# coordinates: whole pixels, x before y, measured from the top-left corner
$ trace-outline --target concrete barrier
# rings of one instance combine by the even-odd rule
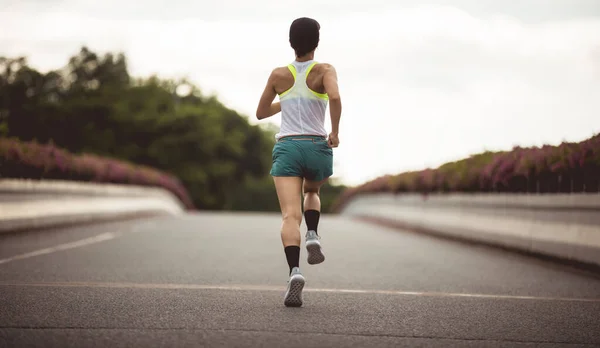
[[[441,235],[517,249],[524,251],[600,266],[600,193],[590,194],[455,194],[425,196],[414,194],[382,194],[362,195],[354,198],[340,213],[422,230]]]
[[[181,201],[172,193],[161,188],[127,185],[86,183],[82,182],[21,180],[17,179],[1,179],[0,184],[0,233],[39,228],[51,227],[59,225],[110,220],[128,217],[162,213],[167,214],[180,214],[186,209]]]

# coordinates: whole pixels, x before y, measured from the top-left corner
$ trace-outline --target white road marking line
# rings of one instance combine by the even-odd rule
[[[96,235],[96,236],[72,242],[68,243],[60,244],[59,245],[30,252],[11,257],[4,259],[0,259],[0,264],[4,264],[9,262],[33,257],[52,253],[64,250],[76,248],[97,243],[113,239],[119,236],[120,234],[109,232]]]
[[[0,282],[0,286],[35,287],[80,287],[103,288],[127,288],[150,289],[167,289],[176,290],[180,289],[203,290],[249,291],[274,291],[281,292],[285,291],[285,287],[281,286],[255,285],[213,285],[191,284],[177,284],[167,283],[163,284],[153,283],[98,282]],[[304,292],[327,293],[375,294],[406,296],[435,297],[481,298],[490,299],[525,300],[552,301],[583,302],[600,302],[600,298],[564,298],[558,297],[536,296],[503,295],[489,294],[461,293],[426,292],[411,291],[352,289],[318,288],[305,288]]]

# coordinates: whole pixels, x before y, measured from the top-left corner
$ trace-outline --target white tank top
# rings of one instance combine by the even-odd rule
[[[294,85],[289,89],[279,95],[281,107],[281,122],[280,131],[275,136],[276,139],[286,136],[293,135],[310,135],[327,136],[327,132],[325,128],[325,113],[328,102],[328,98],[327,94],[318,93],[310,89],[306,83],[306,78],[311,70],[317,62],[313,60],[302,62],[295,61],[287,66],[294,77]]]

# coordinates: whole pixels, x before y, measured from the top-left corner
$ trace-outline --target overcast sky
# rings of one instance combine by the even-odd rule
[[[27,55],[32,66],[42,70],[59,68],[84,45],[99,53],[122,51],[127,54],[131,73],[139,77],[156,73],[165,78],[189,77],[207,94],[216,94],[227,105],[248,116],[255,124],[254,111],[269,73],[275,66],[284,66],[295,58],[286,37],[292,19],[303,16],[313,17],[321,23],[321,42],[315,60],[332,63],[338,71],[343,107],[339,148],[335,150],[335,176],[351,186],[384,174],[432,167],[488,149],[507,150],[516,145],[529,146],[582,140],[600,131],[600,1],[594,0],[460,0],[280,1],[265,0],[235,1],[148,0],[143,2],[120,0],[0,0],[0,56]],[[264,122],[281,123],[278,116]]]

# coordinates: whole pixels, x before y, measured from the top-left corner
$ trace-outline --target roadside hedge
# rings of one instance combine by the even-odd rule
[[[194,206],[185,188],[177,178],[171,175],[149,167],[137,165],[124,161],[88,154],[73,154],[52,144],[40,144],[36,142],[24,142],[14,138],[0,138],[0,178],[50,179],[105,183],[113,183],[160,187],[170,191],[179,198],[187,209],[194,209]]]
[[[385,175],[358,186],[347,189],[339,196],[334,205],[334,211],[339,212],[345,204],[358,194],[384,192],[400,194],[405,193],[448,193],[452,192],[471,193],[569,193],[600,192],[600,133],[580,142],[564,142],[557,146],[545,145],[541,147],[514,147],[511,151],[489,152],[480,153],[458,161],[447,163],[435,169],[428,168],[424,170],[407,172],[394,175]]]

